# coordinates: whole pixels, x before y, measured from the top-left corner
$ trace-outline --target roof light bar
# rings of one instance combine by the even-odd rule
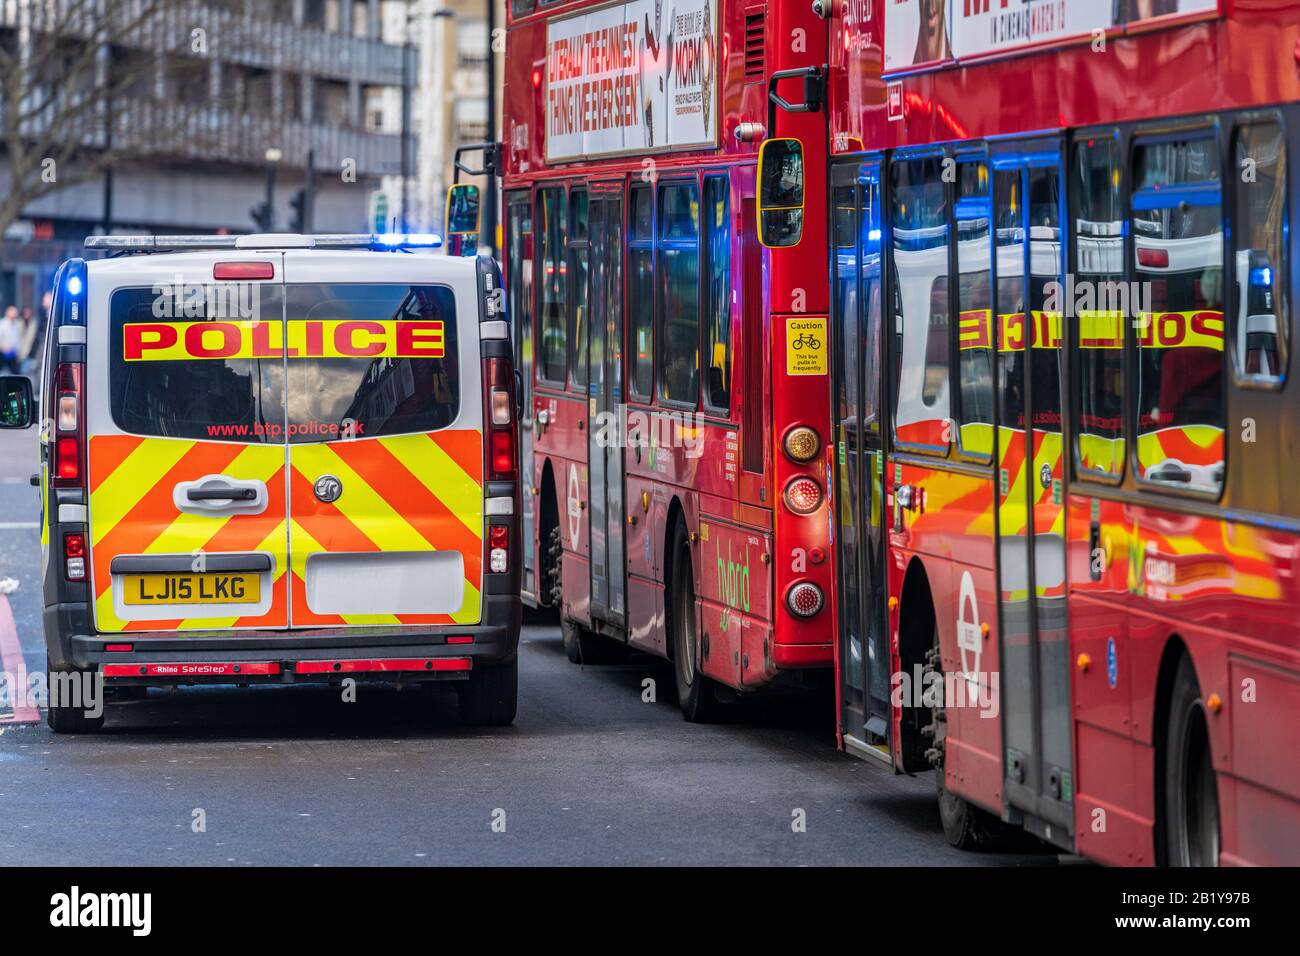
[[[386,233],[382,234],[333,234],[311,235],[286,234],[222,235],[192,235],[92,236],[85,239],[85,248],[121,252],[159,252],[210,249],[280,249],[297,248],[338,249],[361,249],[436,248],[442,245],[442,237],[431,233]]]

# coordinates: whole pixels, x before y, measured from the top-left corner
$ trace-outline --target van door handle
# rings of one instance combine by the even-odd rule
[[[256,499],[257,495],[256,490],[250,487],[237,487],[221,485],[214,486],[210,485],[202,488],[189,488],[186,493],[187,500],[194,501],[229,500],[242,501],[251,501]]]

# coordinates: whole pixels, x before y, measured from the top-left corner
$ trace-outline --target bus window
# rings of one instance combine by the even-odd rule
[[[1236,132],[1233,151],[1235,204],[1233,260],[1235,277],[1231,337],[1236,375],[1261,383],[1281,384],[1287,355],[1287,314],[1283,306],[1283,283],[1287,275],[1283,243],[1286,215],[1286,150],[1284,134],[1275,122],[1241,126]]]
[[[1060,360],[1062,315],[1060,285],[1061,280],[1060,179],[1057,169],[1037,167],[1028,171],[1029,260],[1030,264],[1028,332],[1028,345],[1034,349],[1030,367],[1033,421],[1027,425],[1036,433],[1053,435],[1050,439],[1039,438],[1036,444],[1053,463],[1059,461],[1062,405]]]
[[[1126,317],[1133,307],[1121,293],[1128,289],[1123,284],[1123,238],[1118,147],[1114,138],[1098,137],[1077,142],[1072,155],[1070,197],[1074,233],[1076,300],[1066,305],[1075,311],[1077,335],[1078,373],[1074,380],[1075,412],[1075,462],[1079,469],[1116,477],[1122,473],[1125,450],[1123,419],[1123,353]]]
[[[991,204],[987,163],[981,161],[960,163],[957,174],[958,196],[955,213],[957,235],[959,380],[959,443],[965,453],[987,459],[991,457],[993,446],[992,370],[993,350],[990,231]]]
[[[661,189],[659,244],[659,292],[662,344],[659,350],[660,399],[695,407],[698,397],[699,343],[699,199],[697,186],[693,183],[668,184]]]
[[[653,386],[653,310],[654,296],[653,273],[654,266],[653,191],[649,185],[637,185],[631,189],[631,233],[629,241],[628,305],[632,342],[633,368],[629,377],[632,393],[643,399],[650,399]]]
[[[895,275],[894,326],[898,349],[898,374],[894,382],[896,439],[901,443],[945,452],[948,445],[949,394],[948,235],[947,189],[941,174],[940,157],[897,162],[890,167],[893,185],[891,266]]]
[[[567,330],[569,350],[568,364],[571,384],[585,391],[588,380],[587,335],[589,288],[589,267],[590,247],[588,229],[588,195],[586,190],[573,190],[570,197],[570,218],[568,252],[568,277],[572,284],[570,295],[570,319]]]
[[[1135,276],[1142,305],[1135,326],[1137,342],[1137,464],[1141,478],[1171,487],[1217,493],[1222,487],[1224,455],[1223,358],[1223,240],[1218,141],[1207,139],[1142,143],[1135,148],[1132,206]]]
[[[731,239],[728,178],[722,177],[708,177],[705,181],[705,214],[708,281],[706,288],[706,303],[705,356],[708,363],[704,387],[705,404],[724,415],[730,415],[731,358]]]
[[[537,344],[539,355],[539,371],[542,380],[563,386],[565,379],[566,347],[566,266],[564,252],[566,240],[564,189],[548,188],[538,192],[538,231],[540,235],[540,280],[537,284],[540,290],[540,340]]]

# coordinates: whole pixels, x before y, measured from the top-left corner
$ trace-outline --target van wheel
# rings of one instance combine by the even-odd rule
[[[1216,776],[1212,763],[1206,714],[1194,668],[1189,658],[1183,655],[1179,663],[1171,696],[1164,753],[1164,823],[1167,864],[1175,866],[1217,866],[1220,852],[1220,826]]]
[[[518,691],[518,655],[506,661],[493,664],[475,664],[468,679],[460,688],[459,703],[459,714],[462,723],[469,726],[508,726],[514,721],[517,709]]]
[[[693,567],[687,535],[683,523],[676,526],[670,553],[672,557],[672,582],[668,620],[679,704],[687,721],[698,723],[712,722],[718,718],[721,707],[716,695],[713,682],[699,670]]]
[[[599,635],[577,623],[563,618],[561,624],[561,632],[566,656],[570,662],[578,664],[600,664],[619,663],[627,658],[627,646],[613,639]]]
[[[997,849],[1009,843],[1016,832],[991,814],[945,788],[944,748],[946,736],[946,709],[942,704],[930,711],[930,722],[921,729],[921,733],[932,740],[932,744],[925,754],[934,768],[940,818],[946,839],[953,847],[968,851]],[[925,656],[923,688],[937,685],[929,675],[936,675],[938,687],[944,687],[938,633],[936,626],[932,646]]]
[[[104,721],[104,698],[99,699],[98,716],[88,716],[85,707],[72,702],[56,699],[62,696],[62,688],[73,681],[77,681],[81,690],[85,691],[94,685],[93,672],[81,670],[65,670],[57,671],[49,665],[47,657],[47,669],[50,698],[46,716],[48,726],[55,734],[85,734],[96,733],[102,730]],[[82,704],[88,703],[83,695]]]

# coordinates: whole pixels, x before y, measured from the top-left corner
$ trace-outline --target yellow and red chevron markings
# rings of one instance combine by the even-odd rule
[[[117,435],[91,437],[89,455],[91,546],[96,626],[100,631],[284,628],[290,625],[290,590],[293,625],[472,623],[479,621],[482,562],[482,443],[477,430],[455,430],[426,434],[321,444],[292,444],[286,503],[286,450],[283,444],[245,444]],[[275,567],[270,608],[265,615],[221,618],[199,617],[171,620],[124,620],[116,614],[111,587],[110,560],[120,554],[191,554],[200,550],[206,553],[257,551],[271,554]],[[321,552],[424,551],[459,550],[464,558],[465,598],[458,612],[439,615],[317,615],[305,605],[304,571],[308,555]],[[179,511],[172,498],[175,485],[213,474],[265,482],[269,501],[262,514],[198,515]],[[346,490],[335,503],[318,502],[311,487],[321,474],[334,474]]]

